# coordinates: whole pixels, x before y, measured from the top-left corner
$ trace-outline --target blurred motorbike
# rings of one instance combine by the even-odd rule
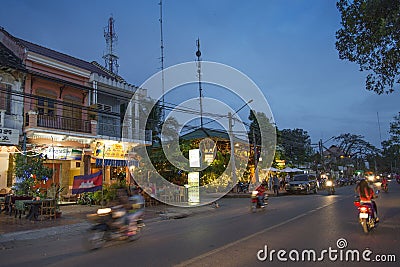
[[[252,212],[256,212],[259,208],[259,210],[264,210],[266,205],[268,205],[268,194],[262,195],[259,191],[255,190],[251,192],[251,204],[250,208]],[[261,202],[259,197],[259,196],[261,196]]]
[[[327,180],[325,183],[325,188],[329,194],[335,194],[335,185],[333,181],[331,180]]]
[[[145,226],[141,217],[133,221],[129,221],[129,217],[127,217],[127,211],[123,209],[119,209],[115,210],[111,208],[99,208],[96,213],[87,215],[88,220],[93,224],[88,231],[84,239],[84,245],[88,250],[92,250],[102,248],[106,242],[115,241],[120,241],[124,240],[129,241],[133,241],[140,238],[142,229]]]

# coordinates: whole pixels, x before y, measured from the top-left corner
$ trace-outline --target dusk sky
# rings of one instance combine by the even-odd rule
[[[369,142],[380,147],[380,140],[388,139],[389,124],[398,112],[399,92],[388,95],[377,95],[364,89],[366,73],[359,72],[359,68],[355,63],[339,60],[335,45],[335,33],[340,27],[340,15],[333,0],[272,0],[268,1],[194,0],[163,0],[163,19],[165,67],[196,59],[196,39],[200,38],[201,43],[202,59],[226,64],[242,72],[252,79],[263,92],[268,101],[279,129],[300,128],[308,132],[313,143],[344,133],[361,134]],[[23,39],[90,62],[95,61],[104,64],[102,57],[106,49],[103,31],[111,14],[114,18],[118,42],[115,50],[119,57],[119,73],[127,82],[139,86],[160,69],[160,47],[159,0],[109,1],[41,1],[3,0],[0,12],[0,25],[11,34]],[[211,96],[212,92],[205,85],[204,96]],[[380,124],[379,132],[378,115]]]

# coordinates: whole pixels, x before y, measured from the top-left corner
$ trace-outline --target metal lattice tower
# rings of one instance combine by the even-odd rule
[[[118,39],[114,29],[114,20],[112,16],[111,16],[108,21],[108,25],[104,29],[104,36],[106,40],[106,46],[107,51],[103,58],[105,61],[105,67],[110,71],[117,74],[119,65],[118,64],[118,57],[115,53],[114,48]]]

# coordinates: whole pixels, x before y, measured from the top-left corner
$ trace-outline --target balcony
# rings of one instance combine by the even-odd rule
[[[26,115],[25,126],[34,128],[38,127],[61,130],[72,132],[71,131],[75,132],[86,133],[92,133],[92,124],[90,120],[85,120],[68,117],[58,116],[41,115],[34,112],[27,112]]]

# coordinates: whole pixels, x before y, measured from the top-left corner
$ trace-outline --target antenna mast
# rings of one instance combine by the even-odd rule
[[[202,100],[202,96],[201,77],[201,61],[200,42],[199,37],[196,41],[197,51],[196,50],[197,62],[198,81],[199,87],[200,105],[200,125],[202,129],[203,127],[203,115]]]
[[[161,52],[161,67],[162,89],[162,121],[166,120],[165,119],[165,105],[164,100],[165,102],[164,96],[165,92],[164,73],[164,51],[163,38],[163,34],[162,7],[162,0],[160,0],[160,4],[159,2],[160,8],[160,20],[159,18],[160,26],[160,34],[161,46],[160,44]]]
[[[114,46],[118,38],[114,30],[114,20],[112,16],[113,15],[111,15],[108,21],[108,26],[104,28],[104,36],[106,40],[106,46],[107,51],[103,58],[105,61],[105,66],[110,72],[114,73],[118,73],[118,57],[114,52]]]

